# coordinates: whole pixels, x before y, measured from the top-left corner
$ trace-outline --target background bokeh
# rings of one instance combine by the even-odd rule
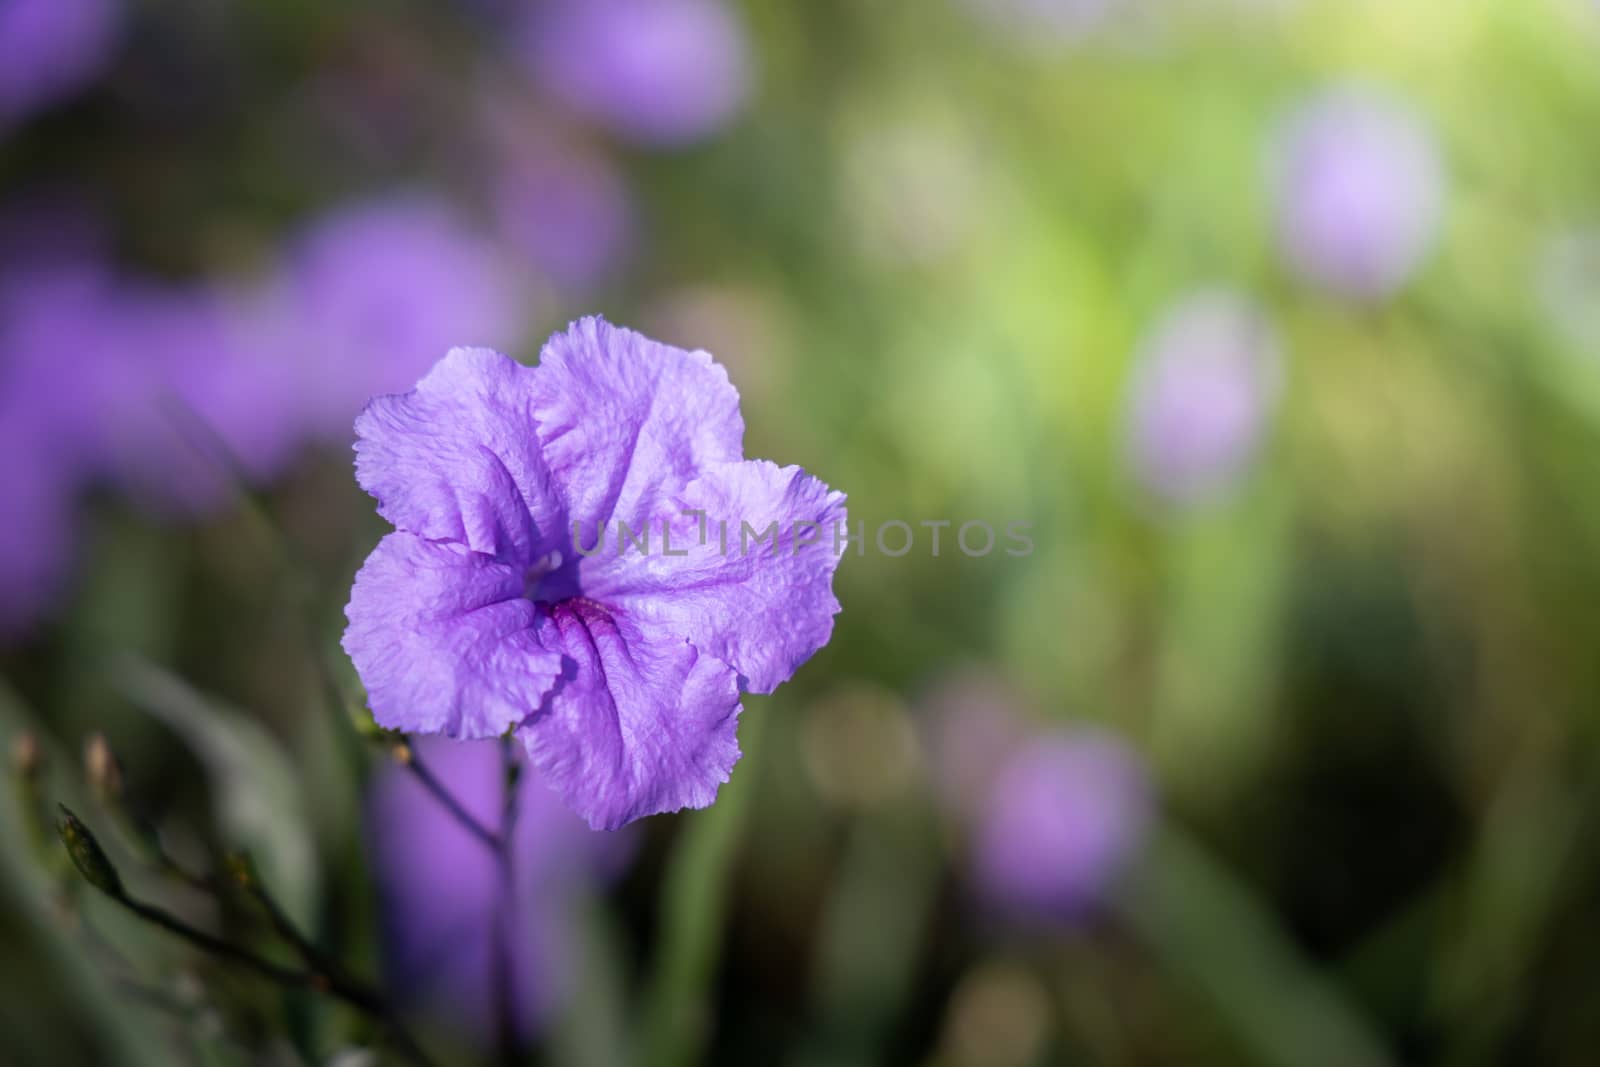
[[[0,1062],[22,1064],[390,1063],[386,1034],[357,1013],[241,975],[122,913],[73,874],[48,822],[64,800],[96,830],[132,888],[192,922],[280,959],[258,914],[142,865],[131,810],[192,870],[248,847],[284,908],[359,975],[384,979],[427,1047],[446,1063],[488,1062],[489,867],[366,729],[358,684],[336,645],[351,577],[384,528],[350,469],[351,420],[370,394],[407,389],[451,344],[489,344],[531,362],[548,333],[588,312],[718,356],[742,394],[749,454],[800,464],[849,495],[852,522],[912,524],[913,551],[845,556],[834,640],[774,696],[746,699],[742,760],[716,806],[597,836],[533,783],[520,810],[515,1020],[530,1064],[623,1065],[1592,1065],[1600,1046],[1600,286],[1600,8],[1583,0],[406,0],[0,0],[0,723],[12,762],[0,822]],[[494,745],[420,750],[465,804],[489,818],[499,805]],[[1031,555],[966,555],[952,539],[966,521],[1030,523]]]

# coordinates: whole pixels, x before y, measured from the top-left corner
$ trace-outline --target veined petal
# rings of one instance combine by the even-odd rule
[[[612,536],[595,555],[580,562],[580,581],[587,595],[624,612],[651,631],[679,635],[738,670],[744,689],[760,693],[772,692],[829,639],[840,605],[830,589],[846,529],[845,496],[797,467],[780,467],[765,460],[718,465],[687,485],[671,510],[652,523],[649,551],[644,553]],[[671,533],[668,540],[660,539],[663,521]]]
[[[523,596],[524,570],[473,552],[461,544],[431,542],[409,533],[393,533],[380,542],[356,576],[346,614],[349,621],[342,643],[367,689],[369,704],[377,722],[387,728],[465,738],[496,737],[537,710],[562,670],[560,655],[542,648],[534,633],[537,608]]]
[[[581,597],[559,602],[542,611],[538,631],[541,645],[566,657],[564,674],[538,713],[517,731],[542,776],[594,829],[614,829],[645,815],[710,804],[740,755],[735,734],[740,699],[733,669],[682,639],[650,634],[625,615]]]
[[[582,319],[547,342],[533,376],[534,407],[543,454],[571,517],[588,529],[616,517],[632,523],[643,518],[651,504],[686,484],[707,465],[742,460],[743,425],[737,395],[724,370],[706,352],[677,349],[593,317]]]
[[[375,397],[356,421],[357,482],[379,502],[378,512],[400,529],[430,540],[455,542],[498,559],[526,564],[543,553],[540,545],[557,537],[563,522],[534,430],[533,371],[492,350],[460,348],[451,350],[410,393]]]

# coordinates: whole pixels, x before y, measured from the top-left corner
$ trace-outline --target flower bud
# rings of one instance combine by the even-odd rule
[[[128,795],[127,779],[120,762],[103,734],[96,731],[85,743],[84,754],[85,776],[95,798],[111,821],[112,829],[122,845],[127,848],[142,862],[159,862],[162,852],[159,837],[154,827],[136,809]]]
[[[37,737],[32,731],[24,731],[14,737],[11,747],[12,768],[19,777],[32,781],[36,780],[42,768],[43,760],[43,752]]]
[[[80,819],[64,805],[60,805],[60,814],[57,821],[58,833],[75,867],[92,886],[111,897],[120,899],[125,894],[118,873],[94,836]]]
[[[27,834],[27,840],[37,856],[46,859],[47,865],[58,858],[50,844],[41,793],[41,780],[43,776],[44,754],[37,735],[31,731],[22,731],[13,738],[11,749],[14,797],[17,811]]]
[[[121,766],[104,735],[98,731],[90,736],[85,745],[84,756],[86,777],[97,797],[103,804],[113,805],[122,798],[125,790],[126,780]]]
[[[256,885],[259,881],[252,858],[246,852],[230,851],[223,856],[222,863],[228,879],[241,888],[250,888]]]

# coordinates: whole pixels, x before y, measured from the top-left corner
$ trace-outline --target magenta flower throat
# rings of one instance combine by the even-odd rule
[[[845,528],[844,496],[798,468],[744,459],[738,394],[708,353],[683,351],[590,317],[549,340],[535,369],[485,349],[453,349],[410,393],[375,398],[356,422],[356,478],[397,530],[383,538],[354,579],[343,644],[364,683],[375,720],[386,728],[467,739],[516,735],[546,783],[595,828],[615,828],[645,815],[710,804],[740,755],[735,735],[741,692],[770,693],[829,639],[839,605],[830,588],[839,557],[833,532]]]

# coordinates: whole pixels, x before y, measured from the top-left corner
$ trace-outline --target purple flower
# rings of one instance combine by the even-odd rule
[[[102,372],[107,310],[114,287],[114,278],[96,263],[67,261],[0,277],[0,405],[50,439],[63,469],[80,475],[99,461],[101,451],[97,443],[103,396],[108,390]]]
[[[551,93],[575,111],[631,139],[650,144],[675,145],[703,139],[726,125],[741,108],[748,91],[748,46],[742,25],[721,0],[553,0],[530,16],[525,36],[527,62]]]
[[[975,879],[985,901],[1005,913],[1021,919],[1073,919],[1100,900],[1139,853],[1153,817],[1151,789],[1143,764],[1134,752],[1114,736],[1097,730],[1080,729],[1052,734],[1025,746],[1003,767],[988,798],[978,829],[973,858]]]
[[[229,499],[238,481],[263,482],[282,472],[301,439],[297,386],[284,359],[256,344],[254,319],[242,297],[207,284],[170,285],[120,278],[94,311],[98,342],[93,357],[95,381],[86,407],[93,412],[96,472],[158,510],[192,514],[209,512]]]
[[[96,397],[104,379],[95,371],[103,337],[100,311],[110,278],[95,266],[69,261],[26,270],[14,268],[0,272],[0,500],[5,500],[5,521],[0,523],[0,634],[17,636],[48,611],[63,589],[74,551],[77,497],[98,463]]]
[[[1280,357],[1271,329],[1253,306],[1237,295],[1219,291],[1197,294],[1182,302],[1162,320],[1144,347],[1136,373],[1132,402],[1130,451],[1135,474],[1149,491],[1170,503],[1184,504],[1215,494],[1235,481],[1253,455],[1279,390]]]
[[[501,170],[493,192],[496,221],[508,241],[525,253],[529,261],[560,286],[580,288],[598,283],[621,262],[633,240],[634,223],[630,195],[620,174],[603,159],[569,152],[521,160]]]
[[[484,162],[478,169],[490,177],[483,191],[491,207],[497,232],[538,274],[562,291],[582,290],[601,281],[618,268],[633,248],[636,226],[632,193],[624,176],[607,155],[573,135],[572,131],[529,104],[526,94],[507,93],[500,85],[489,85],[479,94],[475,109]]]
[[[76,536],[76,508],[77,476],[54,446],[51,433],[23,412],[12,410],[11,398],[0,397],[0,498],[6,502],[6,520],[0,524],[0,637],[17,637],[47,611],[63,589],[74,552]]]
[[[350,414],[374,395],[398,390],[415,381],[440,353],[460,339],[510,349],[522,341],[526,315],[496,247],[469,229],[445,203],[419,193],[356,203],[325,216],[293,244],[278,296],[279,343],[300,361],[304,413],[311,436],[323,437],[345,432]]]
[[[1441,217],[1445,177],[1431,131],[1406,107],[1372,91],[1349,87],[1329,91],[1302,106],[1279,133],[1272,158],[1279,244],[1291,267],[1304,278],[1337,294],[1360,300],[1375,300],[1389,295],[1411,277],[1433,244]]]
[[[0,4],[0,129],[74,92],[92,79],[107,62],[115,41],[120,15],[118,0],[7,0]]]
[[[36,246],[25,228],[0,238],[26,267],[10,263],[0,271],[0,498],[8,502],[8,521],[0,538],[0,629],[15,633],[44,613],[64,586],[74,540],[78,496],[92,483],[110,482],[162,510],[197,514],[226,501],[238,473],[261,480],[279,472],[298,440],[293,386],[282,361],[255,347],[233,298],[210,287],[156,285],[119,276],[89,253]]]
[[[455,1022],[486,1040],[493,1038],[495,922],[503,907],[495,862],[485,843],[473,836],[404,769],[391,766],[376,780],[370,797],[368,840],[377,879],[385,960],[401,1000]],[[591,832],[549,791],[525,780],[519,792],[513,834],[513,885],[508,917],[513,934],[507,943],[515,1020],[524,1039],[530,1038],[563,999],[571,950],[564,937],[575,897],[616,872],[631,852],[627,839]],[[432,773],[482,825],[497,829],[504,808],[500,747],[492,742],[457,743],[423,738],[416,747]]]
[[[48,427],[76,480],[110,480],[160,508],[191,512],[205,511],[225,499],[237,474],[263,479],[280,472],[297,440],[291,388],[283,363],[254,348],[237,300],[212,286],[155,284],[118,276],[94,264],[66,264],[12,279],[0,304],[12,308],[0,341],[10,373],[3,392],[30,406],[30,419]]]
[[[343,644],[363,679],[376,720],[389,728],[461,738],[496,737],[514,728],[544,779],[596,828],[613,828],[647,814],[709,804],[739,756],[735,733],[740,691],[771,692],[828,640],[839,605],[831,593],[833,524],[844,522],[843,496],[796,468],[744,460],[738,395],[709,354],[675,349],[591,317],[550,339],[535,370],[483,349],[454,349],[408,394],[376,398],[357,421],[357,478],[399,530],[383,539],[355,578]],[[776,535],[761,543],[740,542],[744,524]],[[821,535],[810,545],[798,522],[817,522]],[[645,552],[618,525],[646,533]],[[726,555],[718,521],[732,528]]]

